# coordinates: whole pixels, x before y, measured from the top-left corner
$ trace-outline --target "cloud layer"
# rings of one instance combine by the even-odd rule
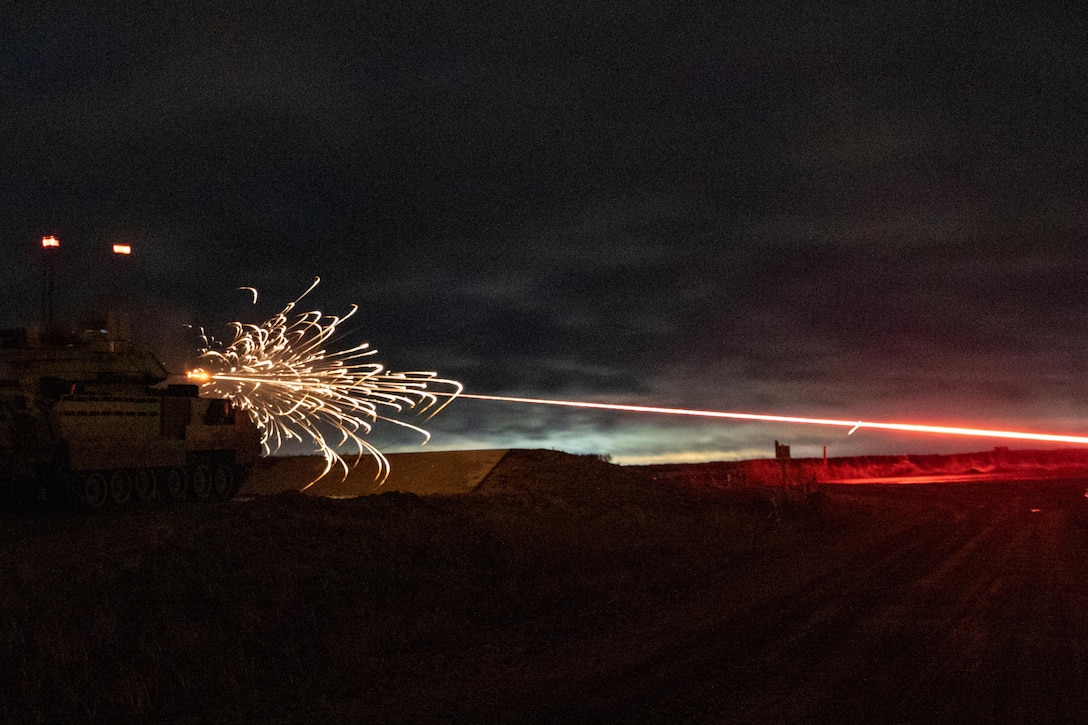
[[[36,235],[57,232],[65,243],[58,304],[71,315],[118,300],[137,306],[149,333],[182,365],[187,341],[162,329],[272,313],[319,275],[326,280],[311,299],[334,314],[360,303],[356,335],[373,342],[391,367],[439,369],[476,391],[776,413],[999,424],[1081,431],[1085,390],[1088,140],[1084,36],[1066,10],[974,11],[910,2],[866,10],[753,3],[684,10],[652,4],[476,9],[328,2],[311,5],[271,2],[257,11],[235,4],[72,10],[49,6],[14,14],[0,38],[0,164],[7,189],[0,229],[13,247],[0,289],[3,325],[25,324],[40,308]],[[434,420],[437,446],[548,446],[607,453],[624,460],[744,456],[780,437],[812,453],[828,442],[845,452],[990,445],[843,436],[825,431],[681,422],[494,406],[464,401]],[[124,266],[101,251],[112,240],[132,241],[137,254]],[[261,288],[262,304],[250,308],[240,285]]]

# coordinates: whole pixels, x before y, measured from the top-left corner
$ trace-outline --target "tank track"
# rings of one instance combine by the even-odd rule
[[[248,469],[245,465],[222,463],[201,463],[165,468],[146,468],[72,472],[65,476],[62,498],[86,510],[181,503],[188,501],[201,502],[229,501],[238,494],[248,474]]]

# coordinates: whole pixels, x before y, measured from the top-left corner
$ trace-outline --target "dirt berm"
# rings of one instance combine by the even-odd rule
[[[384,482],[377,478],[378,468],[373,458],[363,458],[345,474],[338,466],[322,477],[325,460],[316,456],[294,457],[271,457],[259,461],[242,491],[243,496],[266,495],[299,490],[314,482],[304,492],[310,495],[339,498],[390,492],[414,493],[419,495],[468,493],[476,489],[481,482],[506,456],[507,450],[469,450],[389,454],[390,472]]]

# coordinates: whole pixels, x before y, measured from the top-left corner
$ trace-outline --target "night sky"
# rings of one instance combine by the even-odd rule
[[[61,237],[56,316],[76,319],[105,304],[129,304],[145,339],[174,370],[183,370],[196,345],[186,322],[222,332],[230,319],[259,322],[322,277],[307,306],[338,314],[358,303],[348,342],[372,342],[389,368],[438,370],[473,392],[839,418],[923,422],[1088,433],[1088,27],[1074,6],[905,1],[872,5],[817,3],[597,3],[231,2],[191,3],[23,4],[0,22],[0,232],[8,259],[0,271],[0,327],[22,326],[42,316],[41,234]],[[772,456],[774,438],[793,445],[794,455],[987,450],[998,442],[605,413],[465,400],[428,422],[434,449],[528,447],[608,454],[621,463]],[[381,427],[372,440],[388,451],[416,450],[417,437]],[[109,254],[112,241],[134,246],[127,260]],[[255,307],[243,284],[262,292]]]

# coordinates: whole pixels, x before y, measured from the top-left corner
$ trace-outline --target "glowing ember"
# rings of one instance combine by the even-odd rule
[[[384,480],[390,469],[384,454],[363,439],[378,419],[417,431],[426,443],[430,436],[423,428],[384,415],[416,408],[433,416],[462,391],[460,382],[439,378],[435,372],[387,372],[380,363],[363,361],[377,352],[365,343],[343,350],[327,350],[339,326],[357,312],[357,305],[342,317],[326,316],[317,311],[292,314],[296,306],[321,281],[317,278],[310,288],[273,317],[260,325],[233,322],[234,340],[223,347],[201,331],[204,346],[197,363],[201,366],[187,374],[190,379],[201,384],[206,394],[229,398],[240,408],[248,412],[261,432],[265,454],[277,451],[286,440],[312,441],[327,463],[323,473],[303,490],[339,465],[347,476],[349,467],[339,450],[349,444],[356,446],[356,464],[365,454],[375,457],[379,468],[376,479]],[[333,431],[340,440],[330,442],[325,435]],[[438,405],[438,394],[449,399]]]
[[[42,237],[42,248],[56,248],[60,246],[59,240],[55,236],[50,236]]]
[[[114,254],[126,255],[130,255],[132,251],[131,245],[125,244],[112,244],[112,250]]]

